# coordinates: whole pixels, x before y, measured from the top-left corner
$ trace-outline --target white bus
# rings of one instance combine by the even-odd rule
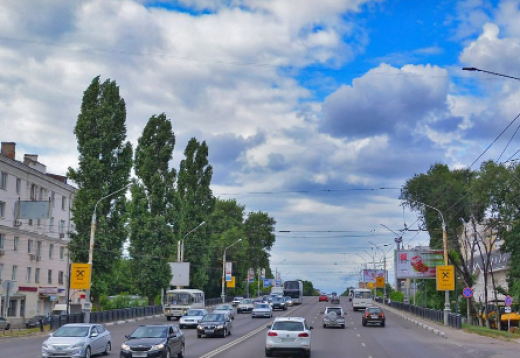
[[[167,290],[164,297],[163,308],[163,312],[169,322],[173,318],[171,317],[178,319],[185,314],[188,309],[195,308],[205,308],[205,296],[203,291],[198,289],[174,289],[172,290]]]
[[[363,309],[367,307],[372,306],[373,303],[372,292],[370,289],[364,289],[358,288],[360,289],[354,289],[353,294],[352,302],[353,306],[353,310],[355,311],[359,309]]]

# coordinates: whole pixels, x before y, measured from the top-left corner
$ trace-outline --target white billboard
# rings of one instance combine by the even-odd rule
[[[387,275],[385,275],[385,271],[381,269],[375,269],[377,270],[371,269],[364,269],[363,272],[363,278],[362,282],[371,282],[375,283],[377,277],[384,277],[386,282],[387,280]]]
[[[171,269],[172,277],[170,282],[170,286],[190,286],[190,262],[170,262],[169,264]]]
[[[396,252],[396,279],[411,279],[415,278],[424,279],[436,279],[436,266],[440,265],[444,265],[444,260],[443,251],[435,250],[400,250]]]

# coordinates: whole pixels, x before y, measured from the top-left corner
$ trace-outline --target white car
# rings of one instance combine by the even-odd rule
[[[344,312],[342,308],[343,307],[327,307],[324,312],[323,321],[323,326],[324,328],[329,327],[339,327],[344,329],[345,327],[345,321]]]
[[[251,312],[251,317],[253,318],[260,317],[264,317],[271,318],[272,316],[272,308],[269,303],[256,303],[254,306],[253,310]]]
[[[278,351],[285,352],[303,353],[305,357],[311,357],[311,331],[313,327],[308,325],[304,317],[276,317],[272,325],[267,326],[269,329],[266,335],[265,352],[266,357],[272,357],[274,353]]]
[[[237,296],[236,298],[235,296],[232,302],[233,307],[237,307],[238,305],[244,298],[240,296]]]
[[[253,310],[254,306],[253,300],[251,299],[244,299],[238,304],[237,309],[237,313],[239,314],[245,312],[250,312]]]
[[[229,316],[231,320],[234,320],[235,318],[235,310],[233,306],[229,304],[221,304],[214,307],[213,312],[215,314],[225,314]]]
[[[41,356],[45,358],[48,357],[82,357],[89,358],[93,355],[98,354],[103,354],[108,355],[111,351],[111,334],[102,324],[82,323],[65,324],[51,334],[49,338],[43,342],[42,347]]]
[[[196,327],[199,323],[201,321],[202,317],[209,313],[208,312],[208,311],[204,309],[189,309],[179,320],[179,327],[180,329],[187,328],[196,328]]]

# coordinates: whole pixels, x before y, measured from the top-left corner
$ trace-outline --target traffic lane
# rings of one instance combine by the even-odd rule
[[[385,328],[378,325],[373,325],[361,326],[363,311],[353,312],[352,319],[353,328],[356,332],[357,344],[365,348],[368,355],[374,358],[414,358],[418,357],[425,358],[437,358],[441,356],[448,358],[489,358],[493,356],[493,352],[489,350],[474,350],[449,340],[433,334],[398,316],[389,311],[385,311],[386,319]]]

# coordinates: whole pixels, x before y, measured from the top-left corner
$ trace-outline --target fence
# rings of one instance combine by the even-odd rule
[[[400,302],[391,302],[390,305],[392,307],[412,314],[416,316],[436,322],[440,323],[444,322],[444,310],[438,310],[422,307],[420,307],[406,303]],[[456,314],[450,313],[448,316],[448,325],[457,329],[461,329],[462,325],[462,317],[460,314]]]

